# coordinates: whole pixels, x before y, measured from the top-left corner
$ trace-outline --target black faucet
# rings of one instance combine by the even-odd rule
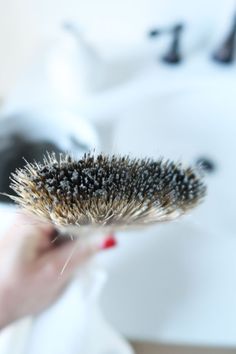
[[[235,53],[236,35],[236,15],[235,15],[233,20],[233,24],[228,35],[221,45],[215,52],[213,55],[213,59],[218,62],[225,64],[229,64],[233,62]]]
[[[162,58],[162,59],[165,63],[172,64],[176,64],[181,62],[182,58],[181,51],[181,47],[180,43],[181,35],[183,31],[184,27],[184,25],[180,23],[174,26],[171,31],[172,37],[171,44],[167,52]]]

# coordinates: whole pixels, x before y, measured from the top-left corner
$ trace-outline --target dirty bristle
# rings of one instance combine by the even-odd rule
[[[16,171],[12,176],[11,188],[16,192],[17,196],[10,197],[24,208],[51,221],[58,226],[75,225],[79,226],[114,225],[114,227],[146,224],[174,219],[197,205],[205,195],[206,188],[198,174],[191,168],[183,168],[181,164],[169,161],[146,159],[132,159],[127,156],[123,157],[115,156],[85,154],[80,160],[76,160],[66,154],[57,159],[55,154],[49,154],[44,159],[44,163],[27,163],[24,168]]]

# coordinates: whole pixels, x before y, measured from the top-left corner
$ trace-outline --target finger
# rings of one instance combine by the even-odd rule
[[[67,274],[73,272],[80,265],[84,264],[86,261],[100,250],[100,244],[96,243],[87,243],[78,241],[70,241],[64,244],[59,247],[55,248],[50,251],[42,258],[41,262],[46,263],[44,264],[50,263],[52,267],[55,271],[58,274],[66,272]]]
[[[52,247],[51,242],[55,230],[51,224],[43,222],[40,222],[40,220],[26,214],[22,213],[17,216],[13,225],[11,226],[6,234],[5,239],[8,244],[14,243],[15,252],[20,252],[23,260],[29,260],[36,256],[39,252],[43,252],[48,248]]]
[[[37,216],[32,213],[29,212],[24,210],[20,210],[14,215],[16,215],[15,219],[15,223],[19,224],[23,226],[35,226],[42,229],[46,228],[46,229],[51,226],[52,228],[52,223],[48,220],[42,217]]]
[[[40,237],[42,233],[46,236],[51,233],[52,229],[53,229],[53,225],[40,219],[30,215],[29,214],[21,213],[16,216],[15,220],[10,229],[10,231],[16,231],[11,233],[16,236],[14,237],[17,238],[25,236],[23,237],[31,237],[32,235]]]
[[[44,262],[48,262],[53,263],[53,267],[56,273],[64,274],[65,273],[68,275],[76,270],[79,266],[84,264],[85,262],[99,251],[109,249],[117,245],[114,236],[110,235],[110,236],[98,239],[90,240],[90,242],[82,240],[72,241],[67,242],[69,243],[64,244],[48,253],[46,257],[44,258]]]

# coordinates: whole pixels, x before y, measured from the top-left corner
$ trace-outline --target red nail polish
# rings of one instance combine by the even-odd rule
[[[101,246],[102,251],[103,250],[115,247],[117,244],[117,242],[115,238],[113,237],[115,236],[110,235],[112,236],[110,236],[105,240]]]

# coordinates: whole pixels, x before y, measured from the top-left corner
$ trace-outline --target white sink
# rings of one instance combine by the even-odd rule
[[[219,81],[184,88],[176,94],[167,94],[162,97],[148,97],[141,100],[127,110],[118,121],[114,133],[113,151],[139,156],[167,157],[193,164],[198,157],[208,157],[216,166],[215,171],[207,176],[208,194],[204,203],[189,215],[176,222],[170,224],[155,226],[150,229],[130,234],[120,235],[119,240],[120,246],[105,257],[105,263],[110,267],[110,277],[103,295],[103,308],[108,318],[125,334],[132,338],[144,338],[150,340],[204,344],[213,344],[236,345],[235,329],[236,325],[236,226],[235,222],[236,180],[235,154],[236,150],[236,102],[235,98],[236,86],[228,86]]]

